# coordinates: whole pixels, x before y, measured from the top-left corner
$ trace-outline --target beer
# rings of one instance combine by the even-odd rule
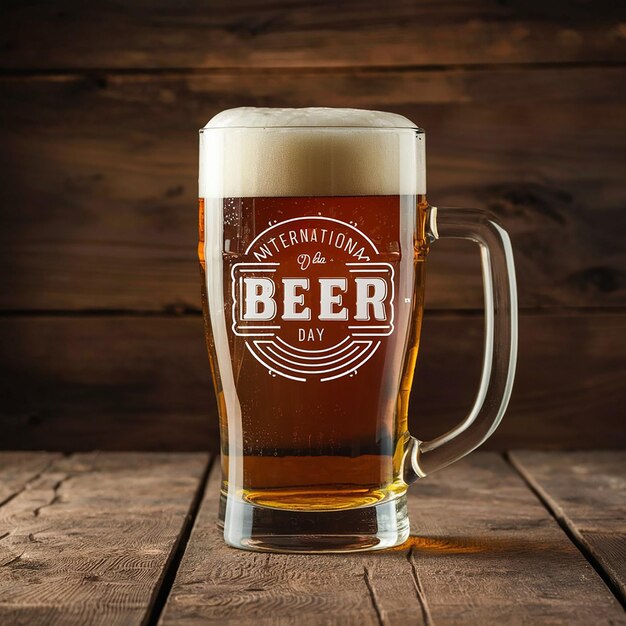
[[[378,549],[401,544],[410,534],[405,493],[409,483],[464,456],[483,442],[499,424],[511,394],[516,354],[515,278],[510,243],[505,231],[484,210],[441,210],[428,206],[425,195],[424,133],[406,118],[389,113],[344,109],[238,109],[226,110],[214,117],[200,133],[200,239],[198,250],[202,274],[202,296],[208,351],[219,410],[222,474],[219,520],[227,544],[244,549],[316,552]],[[482,377],[475,403],[467,418],[448,433],[423,443],[408,433],[408,402],[419,344],[424,296],[424,266],[429,243],[442,236],[472,239],[482,247],[486,333]]]
[[[400,474],[404,438],[407,428],[407,403],[419,339],[425,249],[423,196],[393,196],[228,198],[223,201],[224,240],[232,243],[223,253],[222,282],[230,287],[235,278],[235,288],[224,288],[224,309],[236,318],[246,318],[245,282],[250,276],[273,285],[273,297],[259,300],[276,303],[264,315],[229,326],[227,341],[237,397],[241,407],[241,447],[238,452],[243,478],[240,486],[244,498],[259,505],[305,510],[351,508],[375,503],[407,489]],[[264,275],[263,266],[253,264],[243,278],[236,270],[245,263],[260,263],[247,249],[266,225],[288,221],[295,214],[317,218],[300,220],[306,228],[274,228],[276,245],[259,244],[256,249],[274,252],[268,259],[280,259],[281,280],[275,280],[277,266],[266,266],[273,271]],[[224,481],[229,480],[229,420],[216,364],[215,345],[208,330],[213,375],[218,390]],[[358,224],[380,251],[371,270],[353,254],[361,248],[356,231],[353,238],[343,234],[342,224]],[[305,277],[310,289],[296,289],[299,304],[294,306],[293,287],[286,296],[286,282]],[[386,280],[390,282],[386,298],[375,297]],[[340,283],[329,298],[326,281]],[[291,302],[289,314],[285,314],[284,300]],[[342,300],[331,309],[327,300]],[[358,265],[346,266],[346,259],[353,259]],[[200,215],[204,214],[204,200],[200,199]],[[401,231],[411,233],[403,241]],[[289,247],[283,249],[280,234]]]
[[[379,140],[360,128],[328,130],[306,128],[277,154],[257,129],[242,130],[237,138],[226,134],[215,167],[225,176],[230,141],[245,165],[236,164],[245,178],[226,182],[237,195],[208,194],[200,199],[200,254],[203,276],[203,302],[207,323],[207,338],[219,407],[222,448],[223,492],[228,494],[233,466],[237,468],[235,491],[246,501],[262,506],[298,510],[338,510],[374,504],[405,491],[400,469],[407,426],[407,403],[419,338],[423,290],[425,197],[412,182],[400,181],[399,161],[389,156],[390,143],[397,152],[397,139],[393,132]],[[211,323],[207,298],[204,252],[206,244],[221,255],[209,268],[209,285],[213,285],[224,324]],[[339,153],[342,160],[332,173],[332,182],[325,174],[325,156]],[[413,132],[406,148],[409,168],[415,162]],[[220,367],[225,361],[232,374],[227,387]],[[400,193],[399,184],[412,184],[414,193]],[[381,188],[372,189],[375,177]]]

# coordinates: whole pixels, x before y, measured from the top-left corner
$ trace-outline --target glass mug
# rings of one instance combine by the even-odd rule
[[[508,235],[487,212],[475,209],[437,209],[426,202],[424,132],[406,118],[390,113],[349,109],[272,109],[240,108],[220,112],[200,132],[199,218],[203,305],[207,342],[220,419],[222,478],[219,522],[228,545],[245,549],[296,552],[337,552],[380,549],[402,544],[410,535],[405,493],[409,484],[463,457],[487,439],[500,422],[512,392],[517,346],[517,308],[513,255]],[[424,268],[429,245],[441,237],[471,239],[480,246],[485,300],[485,340],[480,387],[472,410],[454,429],[430,441],[420,441],[407,432],[409,396],[417,357],[424,301]]]

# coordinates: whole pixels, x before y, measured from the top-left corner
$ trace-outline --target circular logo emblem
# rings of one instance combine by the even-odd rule
[[[377,260],[380,255],[375,243],[354,224],[328,217],[306,216],[274,223],[256,237],[247,248],[242,261],[232,265],[232,329],[236,335],[244,337],[246,347],[253,357],[272,375],[300,382],[312,380],[324,382],[355,375],[377,351],[385,337],[394,331],[394,270],[391,264]]]

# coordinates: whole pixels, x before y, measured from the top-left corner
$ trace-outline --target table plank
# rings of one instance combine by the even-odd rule
[[[621,29],[626,13],[620,3],[598,0],[591,3],[566,0],[546,3],[539,0],[520,2],[497,2],[477,0],[450,2],[416,2],[412,0],[397,0],[391,5],[373,0],[317,0],[314,4],[307,0],[266,1],[261,4],[247,0],[218,0],[207,5],[196,1],[173,2],[139,0],[87,2],[71,0],[35,4],[13,0],[5,3],[1,36],[3,69],[112,67],[119,68],[217,67],[382,66],[405,64],[432,64],[624,61],[624,37]]]
[[[0,455],[0,507],[20,493],[46,469],[56,460],[60,458],[60,454],[36,452],[2,451]]]
[[[5,373],[0,379],[3,446],[15,448],[50,448],[64,450],[189,450],[218,449],[217,412],[200,317],[76,316],[0,317],[0,369]],[[602,448],[626,447],[622,408],[626,402],[623,355],[626,351],[626,314],[571,314],[521,315],[520,320],[520,352],[512,401],[504,421],[486,445],[495,451],[513,447]],[[480,316],[426,311],[410,410],[410,427],[421,440],[435,437],[458,422],[473,403],[480,374],[483,322]],[[575,345],[576,358],[563,359]]]
[[[390,624],[519,623],[624,624],[623,610],[604,583],[519,476],[499,455],[481,452],[415,485],[410,492],[409,505],[413,532],[409,542],[398,549],[378,553],[347,555],[294,555],[249,553],[226,547],[215,524],[218,494],[218,474],[214,472],[161,621],[162,626],[212,623],[271,624]]]
[[[59,624],[139,624],[144,620],[155,598],[165,571],[175,550],[193,500],[201,483],[208,461],[205,454],[168,454],[93,453],[75,455],[55,461],[21,493],[0,508],[1,557],[4,565],[0,568],[0,624],[54,623]]]
[[[472,71],[416,71],[236,73],[72,76],[66,75],[0,79],[0,119],[5,120],[0,148],[0,185],[7,210],[0,213],[0,268],[3,272],[0,307],[9,310],[137,310],[158,312],[200,310],[197,256],[197,129],[222,108],[244,104],[264,106],[307,106],[316,101],[325,105],[390,110],[407,116],[426,129],[428,146],[428,190],[431,201],[440,206],[483,206],[498,215],[511,235],[515,254],[521,307],[625,306],[626,298],[625,254],[619,234],[626,228],[626,197],[622,164],[626,159],[626,67],[564,69],[488,69]],[[447,240],[433,244],[428,260],[427,303],[434,308],[481,308],[483,303],[478,249],[473,243]]]
[[[622,600],[626,605],[626,451],[544,453],[536,451],[521,451],[511,453],[511,460],[515,466],[536,491],[562,525],[566,527],[577,542],[590,553],[602,569]]]

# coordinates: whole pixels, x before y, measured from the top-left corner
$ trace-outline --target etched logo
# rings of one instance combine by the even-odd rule
[[[378,260],[380,253],[373,241],[353,224],[329,217],[310,216],[285,220],[271,225],[254,239],[245,251],[245,260],[232,266],[232,329],[235,334],[246,338],[245,344],[250,353],[272,375],[302,382],[313,379],[324,382],[355,375],[377,351],[385,337],[391,335],[394,329],[394,269],[392,265]]]

